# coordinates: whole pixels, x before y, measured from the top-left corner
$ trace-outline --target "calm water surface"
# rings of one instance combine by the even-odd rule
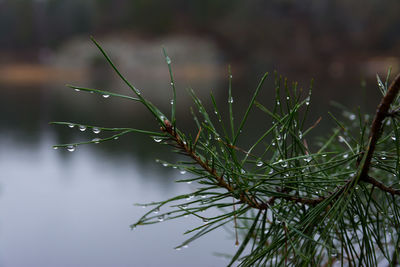
[[[234,243],[230,235],[222,230],[201,239],[181,251],[175,251],[173,247],[180,244],[186,238],[181,234],[186,230],[202,224],[194,218],[185,218],[130,230],[129,225],[137,220],[146,210],[132,203],[160,200],[184,192],[190,192],[193,185],[173,183],[173,179],[180,174],[172,172],[163,175],[162,179],[169,179],[168,183],[160,183],[161,172],[154,171],[160,168],[154,163],[152,168],[139,167],[137,161],[131,157],[110,158],[89,146],[80,148],[72,153],[51,149],[55,141],[50,134],[44,134],[36,146],[26,146],[8,136],[2,136],[0,143],[0,167],[2,171],[0,182],[0,266],[183,266],[217,266],[226,265],[227,261],[222,258],[213,256],[213,252],[234,253]]]

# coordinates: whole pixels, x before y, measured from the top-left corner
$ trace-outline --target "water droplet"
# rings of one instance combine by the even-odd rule
[[[232,79],[233,77],[233,75],[229,75],[229,78]]]
[[[73,124],[68,124],[69,129],[70,128],[74,128],[75,125]]]
[[[100,142],[100,138],[96,138],[92,139],[92,143],[93,141],[96,145],[97,144]]]
[[[79,130],[83,132],[84,131],[85,131],[87,127],[83,125],[80,125],[79,128]]]
[[[168,167],[168,164],[167,163],[163,163],[162,166],[164,167]]]
[[[284,168],[288,166],[288,163],[287,162],[283,162],[283,161],[281,158],[278,162],[282,164],[280,165]]]
[[[287,96],[286,99],[289,100],[290,98],[291,97]]]
[[[160,210],[159,208],[155,209],[153,212],[156,214],[158,214]]]
[[[229,97],[228,102],[229,103],[233,103],[233,97]]]
[[[70,152],[74,152],[76,148],[76,146],[74,145],[69,145],[68,147],[67,145],[67,150]]]
[[[280,105],[280,101],[276,101],[276,105],[279,106]]]
[[[275,142],[272,142],[271,145],[274,146],[275,146]]]
[[[308,106],[310,103],[310,96],[308,96],[305,100],[305,104]]]
[[[192,183],[192,181],[188,181],[185,183],[190,184]]]
[[[76,88],[74,90],[77,92],[81,91],[80,90]]]
[[[343,157],[345,159],[349,158],[348,157],[348,154],[344,154]]]
[[[282,138],[279,134],[276,138],[278,141],[282,139]]]
[[[188,248],[188,245],[184,245],[183,248]]]
[[[310,162],[312,159],[313,158],[309,156],[309,157],[304,158],[303,160],[307,162]]]
[[[171,64],[172,61],[171,60],[169,56],[166,56],[165,61],[166,59],[166,62],[168,65]]]
[[[164,221],[164,215],[160,215],[159,217],[158,215],[158,221],[160,222]]]
[[[186,173],[186,170],[182,170],[181,169],[180,174],[182,174],[182,175]]]
[[[323,154],[320,156],[325,157],[327,156],[327,154]]]
[[[354,114],[350,114],[349,117],[350,120],[355,120],[356,119],[356,115]]]
[[[182,204],[184,205],[181,205],[182,210],[183,209],[187,209],[188,205],[186,204]]]
[[[260,159],[260,161],[257,161],[256,166],[260,167],[264,164],[263,163]]]
[[[161,138],[156,137],[152,139],[157,143],[161,142],[162,140],[162,138]]]
[[[180,251],[181,249],[181,247],[179,247],[175,248],[176,251]]]
[[[338,254],[336,250],[335,249],[331,251],[331,256],[333,257],[337,257]]]
[[[172,105],[174,104],[174,100],[172,98],[170,101],[171,106]]]
[[[391,139],[394,141],[396,141],[396,136],[392,136]]]
[[[247,172],[243,169],[240,170],[241,174],[245,174]]]
[[[382,160],[385,160],[386,158],[385,154],[384,156],[383,154],[381,157]]]
[[[214,110],[215,115],[218,115],[218,111],[216,110]]]
[[[113,140],[116,140],[120,138],[117,136],[113,138],[115,139]]]
[[[271,169],[268,174],[273,174],[274,170],[272,169]]]
[[[343,142],[345,142],[345,139],[341,136],[339,136],[338,139],[338,141],[342,143]]]
[[[107,94],[103,94],[102,97],[105,98],[109,98],[111,96]]]
[[[140,90],[135,88],[135,91],[137,95],[141,95],[141,91]]]
[[[174,84],[174,82],[170,82],[170,85],[173,86]]]
[[[194,195],[190,195],[185,199],[190,200],[195,197],[194,196]]]
[[[298,132],[299,139],[302,139],[303,135],[301,131]]]
[[[93,133],[97,134],[101,132],[101,130],[99,128],[95,127],[92,129]]]
[[[203,218],[203,222],[206,223],[209,221],[207,218]]]
[[[56,150],[59,148],[57,146],[53,146],[53,149]]]

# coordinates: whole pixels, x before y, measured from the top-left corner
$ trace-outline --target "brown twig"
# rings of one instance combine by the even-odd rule
[[[369,144],[366,151],[365,161],[362,167],[360,175],[361,180],[367,179],[370,166],[372,158],[376,145],[381,133],[383,121],[389,114],[389,110],[390,106],[397,96],[400,89],[400,74],[398,74],[389,87],[386,94],[382,99],[378,106],[376,114],[372,124],[371,129],[369,140]]]
[[[373,178],[369,176],[368,176],[364,178],[363,179],[362,181],[369,183],[382,190],[383,191],[384,191],[391,194],[392,195],[399,195],[400,197],[400,189],[395,189],[391,187],[389,187],[380,182]]]
[[[224,180],[223,176],[218,175],[215,169],[211,167],[208,163],[208,161],[204,162],[195,152],[191,150],[187,143],[183,141],[176,131],[173,130],[172,127],[167,127],[170,125],[169,121],[164,121],[166,127],[161,127],[161,130],[169,134],[178,147],[187,155],[191,157],[194,161],[215,178],[218,186],[225,188],[230,192],[235,192],[235,188],[233,187]],[[260,203],[257,202],[253,199],[248,196],[245,192],[241,192],[238,197],[242,203],[247,203],[251,207],[259,209],[265,209],[268,207],[261,207]]]
[[[238,246],[239,244],[238,229],[237,219],[236,210],[235,203],[234,203],[233,204],[234,220],[235,237],[235,245]],[[234,201],[234,199],[233,197],[233,203]]]
[[[202,129],[201,127],[200,127],[194,142],[193,145],[193,150],[194,152],[197,144],[198,139],[199,139]]]
[[[186,155],[191,157],[199,165],[216,179],[218,186],[222,187],[226,189],[230,192],[235,192],[235,188],[224,180],[223,176],[221,176],[216,172],[215,168],[212,168],[208,163],[203,161],[182,139],[172,127],[168,127],[170,125],[168,121],[164,123],[167,127],[162,127],[161,130],[169,134],[176,145],[176,147],[180,148]],[[271,197],[268,201],[264,202],[258,202],[255,198],[250,196],[243,191],[241,191],[238,197],[241,202],[245,203],[251,207],[261,210],[267,210],[269,206],[273,204],[276,198],[279,198],[301,203],[306,204],[315,205],[319,203],[325,199],[324,197],[315,198],[315,199],[302,198],[294,196],[288,195],[275,196]]]

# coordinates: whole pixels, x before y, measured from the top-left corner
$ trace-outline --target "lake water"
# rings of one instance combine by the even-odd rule
[[[227,264],[227,259],[215,256],[215,252],[233,254],[235,250],[233,236],[222,229],[206,236],[193,243],[187,248],[177,251],[173,249],[191,236],[182,234],[188,230],[204,224],[200,219],[189,217],[148,226],[138,227],[133,231],[128,227],[137,221],[147,210],[133,204],[164,200],[175,195],[193,192],[197,184],[178,184],[173,181],[184,177],[176,170],[168,170],[155,162],[155,158],[171,159],[171,154],[154,142],[151,138],[135,135],[121,138],[108,144],[82,146],[72,153],[63,149],[53,150],[52,145],[80,140],[92,140],[94,134],[67,127],[48,125],[50,121],[71,121],[109,127],[131,127],[158,130],[157,124],[140,105],[111,97],[107,99],[97,95],[74,91],[63,86],[64,81],[51,84],[25,85],[0,84],[0,226],[0,267],[29,266],[86,266],[219,266]]]
[[[73,153],[51,149],[55,141],[51,134],[44,133],[37,144],[29,146],[21,145],[19,141],[9,136],[2,136],[0,143],[0,167],[2,171],[0,185],[0,266],[172,266],[217,266],[226,265],[227,259],[213,256],[213,252],[232,253],[235,249],[231,234],[221,230],[203,238],[178,252],[172,248],[185,240],[184,231],[202,224],[200,220],[190,217],[137,228],[131,232],[129,225],[137,220],[147,210],[132,204],[165,199],[174,195],[191,191],[195,185],[177,184],[172,182],[180,173],[171,171],[161,176],[168,182],[160,182],[159,166],[152,162],[153,167],[144,168],[132,157],[110,157],[89,146],[78,149]]]

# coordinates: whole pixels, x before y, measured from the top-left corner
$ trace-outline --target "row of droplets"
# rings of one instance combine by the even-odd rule
[[[78,129],[83,132],[87,130],[88,127],[84,125],[78,125]],[[97,127],[93,127],[92,129],[93,133],[98,134],[101,132],[101,129]],[[75,124],[70,123],[69,125],[68,123],[68,127],[71,128],[73,128],[77,125]]]
[[[111,96],[108,94],[102,94],[102,97],[104,98],[108,98]],[[77,92],[80,92],[81,90],[77,88],[73,89]],[[94,93],[94,91],[89,91],[90,93]]]
[[[67,146],[66,147],[67,151],[72,152],[74,152],[76,149],[77,145],[69,145]],[[77,125],[78,126],[78,129],[82,132],[86,131],[89,128],[85,125]],[[99,134],[101,131],[101,129],[97,127],[92,127],[92,132],[95,134]],[[96,144],[100,143],[101,139],[99,138],[95,138],[91,140]],[[73,128],[76,126],[76,124],[74,124],[70,123],[69,125],[68,123],[68,127],[72,129]],[[57,149],[58,149],[58,146],[55,146],[52,148]],[[116,139],[118,138],[117,136]]]
[[[160,160],[156,159],[156,161],[155,159],[156,163],[161,163],[163,167],[172,167],[174,169],[178,169],[178,167],[167,163],[165,162],[161,162]],[[180,174],[184,175],[185,173],[186,175],[187,171],[183,169],[180,169]]]

